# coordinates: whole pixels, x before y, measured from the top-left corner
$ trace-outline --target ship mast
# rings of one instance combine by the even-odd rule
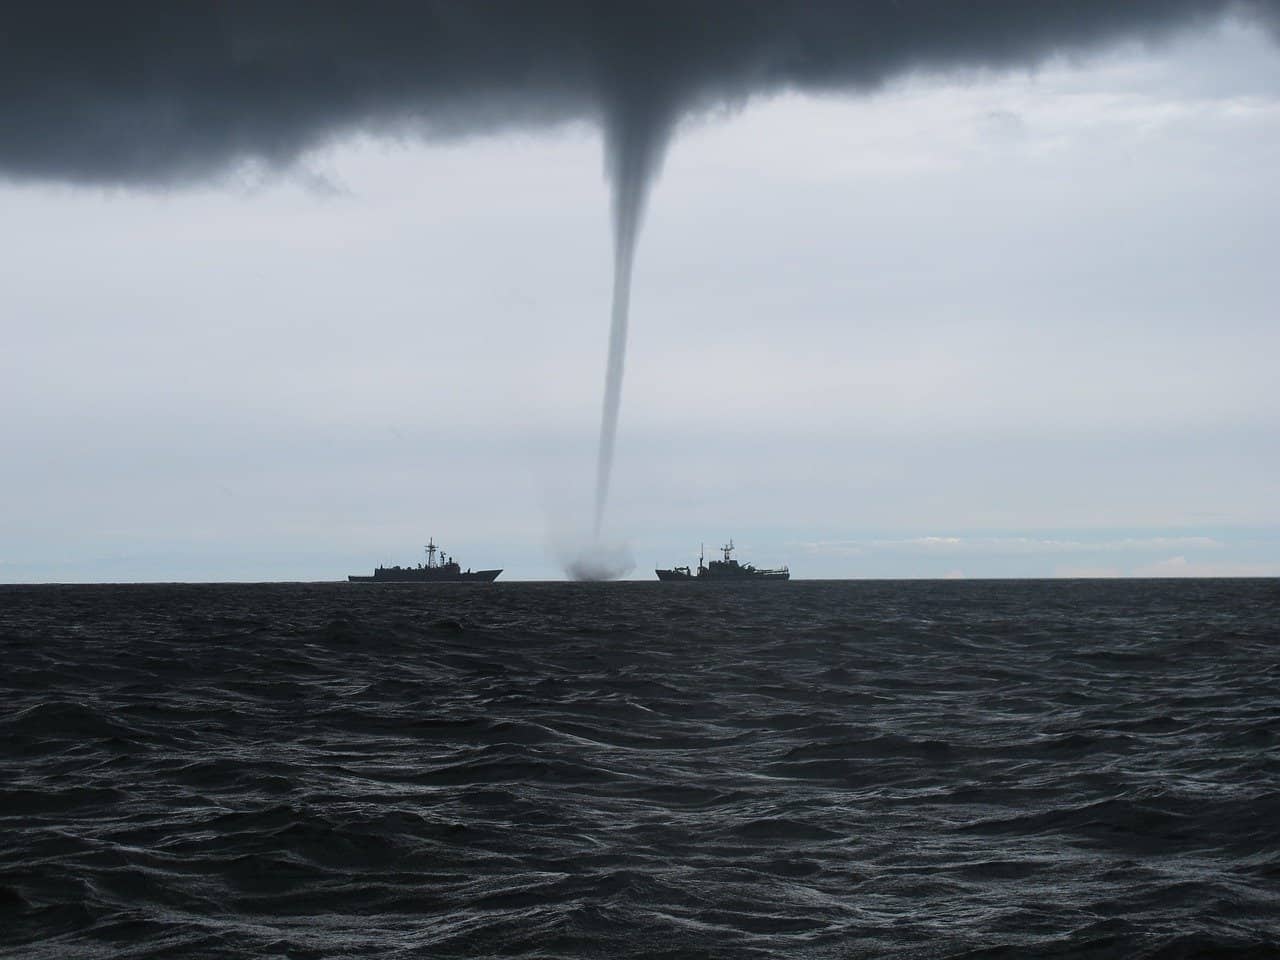
[[[730,554],[735,549],[732,537],[728,544],[721,547],[724,556],[724,560],[726,563],[730,562]]]
[[[434,543],[433,538],[429,538],[429,542],[425,549],[427,553],[427,568],[433,568],[436,566],[435,559],[435,555],[438,549]]]

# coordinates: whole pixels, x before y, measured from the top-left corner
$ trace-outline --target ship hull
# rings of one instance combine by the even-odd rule
[[[672,569],[656,569],[655,572],[660,581],[691,581],[695,579],[690,573]]]
[[[665,582],[737,583],[764,581],[788,581],[790,576],[788,571],[765,571],[745,572],[728,575],[704,572],[695,575],[676,570],[655,569],[658,580]]]
[[[455,574],[435,569],[419,569],[394,570],[386,569],[377,571],[372,575],[349,575],[348,580],[352,582],[367,583],[423,583],[494,582],[501,573],[502,569],[473,571],[466,571]]]

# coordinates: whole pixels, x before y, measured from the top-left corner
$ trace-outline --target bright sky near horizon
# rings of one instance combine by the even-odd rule
[[[1260,29],[1230,22],[1150,46],[1132,43],[1018,72],[908,77],[867,96],[779,96],[684,122],[671,145],[640,238],[609,534],[629,546],[640,578],[734,537],[741,559],[811,577],[1280,575],[1280,425],[1275,228],[1280,219],[1280,50]],[[562,577],[558,546],[589,522],[611,279],[609,204],[595,128],[574,125],[437,144],[360,136],[309,154],[300,170],[171,191],[0,182],[6,232],[0,267],[0,399],[5,470],[0,475],[0,582],[63,581],[338,579],[384,562],[416,562],[429,535],[470,567],[504,566],[504,580]]]

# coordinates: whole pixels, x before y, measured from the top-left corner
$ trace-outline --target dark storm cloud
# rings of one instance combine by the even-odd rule
[[[1153,36],[1235,11],[1276,21],[1280,0],[1078,0],[895,0],[798,3],[739,0],[681,0],[665,3],[577,2],[333,3],[314,2],[21,4],[9,9],[0,28],[0,174],[12,177],[140,184],[203,177],[244,158],[282,165],[334,135],[364,129],[450,136],[514,124],[535,125],[582,118],[603,122],[609,142],[612,179],[626,181],[628,164],[651,173],[673,122],[685,110],[787,88],[830,90],[867,88],[904,71],[1030,64],[1057,51],[1074,51],[1121,39]]]
[[[249,160],[282,167],[319,142],[358,130],[452,136],[514,124],[534,126],[579,118],[602,123],[613,202],[614,285],[597,469],[593,548],[574,569],[599,571],[600,538],[610,483],[625,364],[632,266],[647,195],[672,130],[683,112],[784,89],[841,90],[870,88],[904,71],[1013,66],[1122,39],[1153,37],[1234,11],[1275,21],[1280,0],[816,0],[670,0],[666,2],[485,0],[343,3],[302,0],[188,3],[24,4],[0,21],[0,176],[146,185],[189,181]]]

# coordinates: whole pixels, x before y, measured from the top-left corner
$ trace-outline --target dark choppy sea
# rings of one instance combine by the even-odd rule
[[[751,589],[656,583],[459,586],[272,585],[0,587],[0,955],[7,958],[152,957],[1280,957],[1280,581],[796,582]]]

